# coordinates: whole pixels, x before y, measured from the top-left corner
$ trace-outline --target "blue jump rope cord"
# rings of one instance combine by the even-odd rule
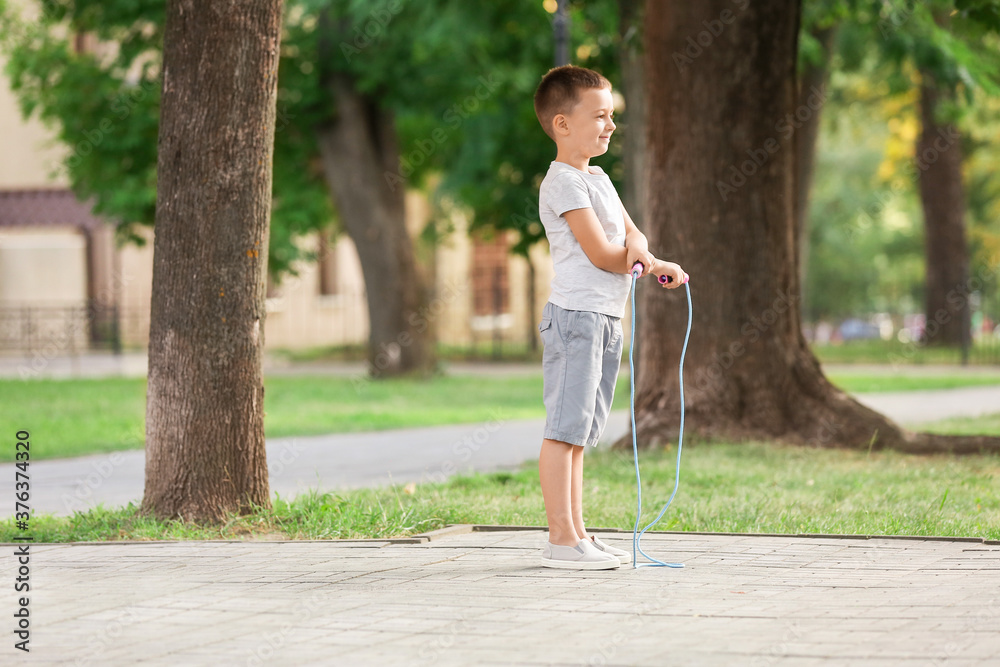
[[[633,274],[631,289],[632,308],[631,313],[631,338],[629,354],[630,374],[630,396],[632,439],[637,488],[637,509],[636,520],[633,532],[633,568],[644,567],[660,567],[683,568],[684,564],[668,563],[652,557],[642,551],[640,544],[642,535],[653,526],[659,522],[669,507],[678,489],[681,457],[683,440],[685,411],[683,371],[685,357],[691,330],[692,318],[692,303],[689,283],[685,283],[688,308],[688,321],[679,364],[679,381],[681,410],[674,489],[669,499],[655,519],[639,531],[639,526],[642,509],[642,493],[638,457],[635,409],[634,362],[633,358],[635,335],[635,314],[636,310],[635,293],[637,277]],[[650,563],[637,563],[637,553],[643,555]]]

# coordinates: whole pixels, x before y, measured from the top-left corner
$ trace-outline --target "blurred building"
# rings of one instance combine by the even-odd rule
[[[91,203],[77,201],[59,167],[69,150],[54,140],[55,133],[36,120],[24,121],[6,77],[0,77],[0,353],[38,353],[51,357],[97,349],[145,349],[148,339],[152,271],[153,231],[145,227],[146,246],[116,246],[112,224],[93,216]],[[549,289],[551,267],[546,248],[536,248],[533,258],[535,303],[529,304],[531,268],[524,259],[510,256],[507,237],[476,241],[468,236],[466,220],[454,219],[455,233],[424,254],[423,263],[434,292],[428,312],[442,344],[465,347],[482,342],[521,347],[531,344]],[[344,235],[334,239],[316,233],[296,241],[319,252],[319,262],[297,264],[298,275],[268,289],[265,346],[290,350],[365,343],[369,332],[364,282],[353,243]],[[409,192],[406,199],[408,225],[415,237],[431,217],[431,208],[422,193]],[[78,48],[101,48],[83,37],[76,40]],[[6,63],[0,54],[0,73]]]

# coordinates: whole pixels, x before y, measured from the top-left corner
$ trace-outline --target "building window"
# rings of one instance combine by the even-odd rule
[[[266,299],[276,299],[281,297],[281,292],[268,271],[266,285]]]
[[[509,247],[505,232],[499,231],[489,236],[478,234],[473,237],[473,267],[474,315],[478,317],[504,314],[509,312],[509,284],[508,269]]]
[[[319,292],[320,296],[335,295],[339,293],[336,239],[332,237],[328,230],[321,230],[318,234],[318,258]]]

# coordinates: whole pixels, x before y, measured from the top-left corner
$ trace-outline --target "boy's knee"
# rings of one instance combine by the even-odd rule
[[[548,446],[560,449],[570,449],[577,446],[570,443],[563,441],[547,438],[543,438],[543,446]]]

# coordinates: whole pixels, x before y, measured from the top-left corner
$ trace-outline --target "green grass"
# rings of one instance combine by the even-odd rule
[[[833,384],[850,393],[866,393],[945,389],[979,386],[1000,386],[1000,373],[977,372],[973,374],[965,374],[954,372],[929,375],[907,375],[905,370],[898,373],[874,373],[838,371],[829,373],[827,377]]]
[[[961,352],[959,348],[925,346],[893,340],[857,340],[835,345],[812,345],[811,350],[822,363],[862,363],[891,364],[896,367],[904,368],[909,365],[942,364],[958,364],[961,360]],[[969,363],[990,365],[1000,363],[1000,340],[982,340],[974,344],[970,350]]]
[[[947,419],[931,423],[926,423],[919,426],[920,430],[928,432],[961,435],[995,435],[1000,436],[1000,413],[974,418],[965,419],[961,418]]]
[[[497,418],[522,419],[544,416],[541,376],[441,376],[426,380],[386,380],[376,381],[314,376],[265,378],[266,406],[265,428],[267,436],[276,436],[381,430],[394,428],[479,422]],[[619,379],[614,407],[627,407],[628,397],[627,375]]]
[[[541,376],[439,376],[426,380],[405,379],[374,381],[353,378],[308,375],[265,377],[265,436],[272,437],[367,431],[397,428],[480,422],[496,419],[544,418]],[[0,380],[0,423],[31,431],[33,458],[37,460],[139,448],[144,444],[146,379],[139,378],[57,380]],[[1000,383],[1000,373],[962,374],[958,372],[928,376],[839,372],[831,376],[831,381],[851,392],[927,389]],[[617,410],[628,407],[628,379],[624,373],[619,379],[614,405]],[[0,450],[0,461],[13,461],[13,449]]]
[[[899,366],[934,364],[958,364],[961,360],[961,348],[931,347],[891,340],[858,340],[832,345],[811,345],[812,352],[824,363],[864,363],[891,364]],[[301,350],[279,349],[271,350],[271,354],[295,361],[362,361],[366,359],[366,347],[362,344],[315,347]],[[492,340],[480,340],[474,345],[459,346],[440,344],[436,347],[438,358],[443,361],[482,360],[493,361],[495,350]],[[973,364],[1000,364],[1000,340],[983,339],[975,342],[970,351],[969,362]],[[533,351],[524,344],[505,343],[500,346],[501,361],[541,361],[541,345]]]
[[[265,377],[265,436],[272,437],[365,431],[544,416],[540,376],[475,378],[470,376],[436,377],[425,381],[404,379],[376,381],[329,376]],[[37,460],[143,447],[144,437],[146,380],[141,378],[112,378],[108,379],[41,380],[0,380],[0,421],[15,430],[28,429],[32,437],[32,458]],[[614,407],[627,406],[627,376],[620,381]],[[13,461],[13,450],[0,452],[0,460]]]
[[[12,434],[18,430],[28,430],[31,435],[31,459],[76,456],[98,452],[143,448],[146,396],[146,381],[142,379],[109,378],[97,380],[0,380],[0,421]],[[5,447],[0,453],[0,461],[14,461],[13,447]]]
[[[474,344],[454,345],[439,343],[436,347],[436,354],[439,361],[460,361],[477,360],[495,362],[516,362],[535,361],[540,363],[542,356],[542,347],[540,343],[533,351],[529,346],[522,343],[501,342],[499,346],[495,346],[492,339],[478,341]],[[341,361],[365,361],[367,357],[367,346],[363,344],[323,346],[300,349],[277,348],[269,350],[269,354],[295,362],[310,361],[332,362]]]
[[[889,452],[826,450],[757,443],[697,445],[684,448],[680,489],[669,512],[655,529],[685,531],[969,536],[1000,540],[1000,456],[912,456]],[[314,539],[400,536],[427,531],[451,523],[544,525],[545,521],[535,462],[516,471],[457,476],[444,483],[307,495],[275,502],[273,511],[261,511],[208,527],[180,522],[155,522],[138,514],[135,507],[111,510],[103,508],[65,518],[33,517],[31,530],[36,542],[178,539]],[[631,453],[600,451],[587,454],[584,510],[588,525],[631,530],[635,516],[635,489]],[[652,519],[673,488],[676,451],[641,452],[646,521]],[[10,519],[0,523],[0,541],[10,542],[18,533]]]

